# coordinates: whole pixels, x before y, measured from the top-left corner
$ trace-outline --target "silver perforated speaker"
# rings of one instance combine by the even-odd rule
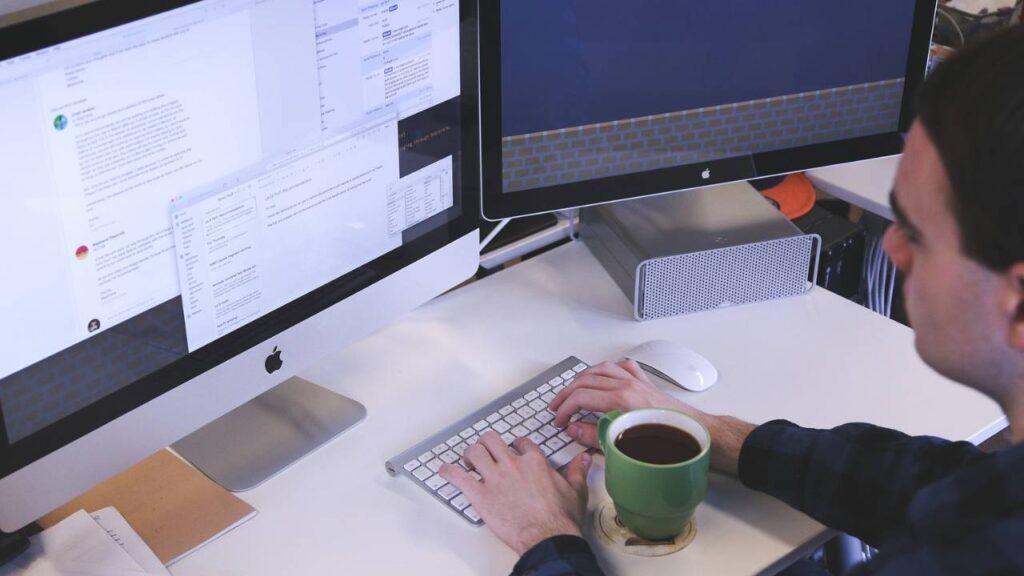
[[[820,250],[820,238],[815,235],[805,235],[747,184],[733,185],[690,191],[583,210],[581,235],[584,241],[634,305],[634,315],[640,321],[803,294],[813,286]]]

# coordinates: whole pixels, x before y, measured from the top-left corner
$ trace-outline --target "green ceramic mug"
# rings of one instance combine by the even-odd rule
[[[711,438],[707,429],[694,418],[674,410],[651,408],[627,412],[611,411],[598,421],[598,437],[606,459],[605,482],[621,522],[637,535],[650,540],[661,540],[674,537],[683,531],[706,492],[710,457]],[[701,451],[691,459],[672,464],[656,465],[637,460],[621,452],[615,443],[623,431],[644,424],[661,424],[681,429],[697,440]]]

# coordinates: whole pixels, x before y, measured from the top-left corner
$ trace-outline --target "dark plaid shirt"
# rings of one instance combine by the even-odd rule
[[[776,497],[830,527],[847,532],[880,549],[880,555],[854,572],[859,576],[964,575],[1024,574],[1024,445],[987,455],[968,442],[951,442],[931,437],[916,437],[866,424],[849,424],[830,430],[809,430],[785,421],[772,421],[757,428],[744,443],[739,462],[740,479],[748,486]],[[514,574],[541,576],[602,574],[584,540],[564,536],[544,541],[526,553],[514,569]]]

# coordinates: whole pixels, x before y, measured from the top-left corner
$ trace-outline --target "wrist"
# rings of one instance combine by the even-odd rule
[[[517,555],[521,556],[534,547],[544,541],[553,537],[562,535],[582,537],[582,532],[579,526],[567,519],[542,526],[532,527],[524,530],[519,541],[512,546]]]

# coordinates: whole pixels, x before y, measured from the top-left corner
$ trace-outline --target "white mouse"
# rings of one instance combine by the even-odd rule
[[[676,386],[695,392],[705,391],[718,381],[718,372],[712,363],[698,353],[689,348],[677,343],[665,340],[652,340],[636,346],[625,354],[625,358],[634,360],[646,370]]]

